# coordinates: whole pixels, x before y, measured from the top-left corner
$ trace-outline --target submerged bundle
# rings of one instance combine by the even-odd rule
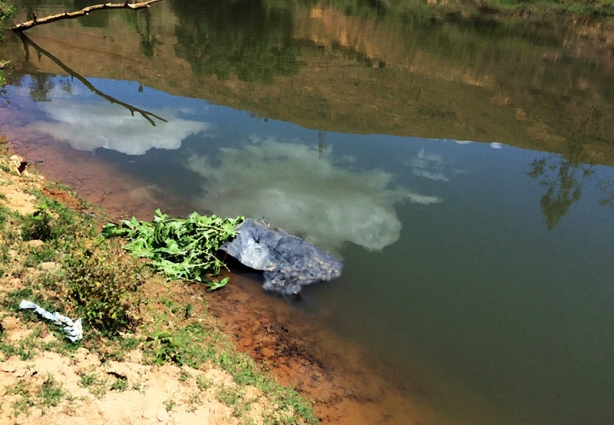
[[[264,281],[263,286],[265,290],[283,295],[298,295],[303,287],[318,282],[325,282],[338,278],[341,274],[343,263],[332,255],[323,251],[310,243],[285,231],[251,219],[247,219],[240,226],[238,230],[238,236],[220,247],[221,250],[225,251],[246,266],[263,272]]]

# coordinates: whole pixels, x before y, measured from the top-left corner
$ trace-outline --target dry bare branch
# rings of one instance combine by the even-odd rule
[[[68,74],[79,81],[93,93],[99,96],[113,104],[116,104],[129,110],[133,117],[137,112],[153,126],[157,126],[154,118],[163,122],[167,122],[167,120],[155,114],[128,104],[106,94],[99,90],[85,78],[70,68],[49,52],[38,45],[24,34],[19,33],[19,36],[24,44],[24,48],[26,51],[26,57],[29,57],[28,46],[32,46],[38,54],[40,59],[41,55],[48,57],[53,62],[61,68]]]
[[[10,28],[13,32],[22,32],[35,26],[49,23],[65,19],[72,19],[87,15],[93,11],[113,9],[128,9],[137,10],[143,8],[149,8],[151,4],[152,4],[163,0],[148,0],[148,1],[137,3],[129,3],[129,2],[113,4],[111,3],[94,5],[86,7],[80,10],[69,13],[66,11],[63,13],[52,15],[42,18],[38,18],[35,14],[32,20],[18,24]]]

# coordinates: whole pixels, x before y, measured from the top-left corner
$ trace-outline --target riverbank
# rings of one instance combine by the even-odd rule
[[[100,228],[106,221],[105,213],[77,197],[73,192],[30,171],[22,158],[10,155],[4,140],[0,160],[0,228],[2,284],[0,288],[0,393],[3,399],[0,422],[25,424],[37,422],[43,414],[52,423],[107,423],[115,421],[147,424],[154,420],[164,423],[202,423],[203,418],[214,424],[318,423],[311,404],[300,397],[296,391],[281,386],[249,357],[238,352],[210,313],[202,289],[179,282],[168,282],[150,273],[143,263],[124,254],[118,241],[103,241],[98,237]],[[76,343],[68,342],[59,328],[17,307],[23,298],[73,318],[84,317],[84,340]]]
[[[181,305],[192,304],[191,297],[207,300],[208,311],[218,322],[221,330],[241,352],[255,359],[258,364],[278,379],[282,385],[292,386],[306,398],[315,402],[314,411],[323,423],[343,425],[351,418],[354,425],[368,425],[382,423],[401,425],[419,420],[426,424],[458,424],[438,417],[429,405],[430,390],[424,383],[397,377],[362,347],[354,342],[341,338],[317,318],[303,314],[300,309],[279,298],[270,296],[263,292],[258,282],[250,278],[232,274],[231,283],[222,291],[206,294],[201,286],[178,283],[175,289],[187,291]],[[176,198],[155,185],[145,182],[91,153],[75,150],[44,135],[33,138],[20,134],[25,111],[9,108],[0,123],[14,149],[47,177],[70,185],[87,200],[104,208],[114,221],[134,215],[143,220],[149,219],[154,209],[162,206],[163,212],[176,216],[182,216],[194,210],[194,205]]]

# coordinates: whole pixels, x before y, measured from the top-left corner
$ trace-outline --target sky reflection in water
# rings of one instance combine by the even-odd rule
[[[352,155],[336,156],[331,145],[320,150],[296,140],[286,142],[270,137],[263,138],[249,133],[242,135],[241,144],[235,147],[221,147],[213,151],[201,154],[186,149],[182,151],[186,168],[202,177],[202,193],[194,195],[198,204],[223,216],[243,215],[265,219],[291,232],[301,235],[311,242],[329,251],[339,254],[345,242],[351,242],[369,250],[381,250],[399,239],[402,225],[393,205],[406,201],[427,206],[444,200],[436,195],[425,195],[394,182],[394,175],[379,168],[361,168]],[[26,131],[44,133],[69,144],[75,149],[89,151],[102,148],[130,155],[143,155],[151,149],[180,150],[185,139],[197,133],[203,138],[213,125],[205,121],[209,107],[203,100],[199,108],[182,104],[181,98],[173,98],[174,108],[149,110],[165,118],[168,122],[158,122],[155,127],[137,114],[133,117],[126,109],[95,96],[78,84],[73,84],[69,93],[56,86],[47,93],[48,102],[38,103],[48,119],[27,125]],[[423,149],[409,165],[416,175],[433,179],[434,173],[428,169],[438,166],[436,157],[425,155]],[[114,91],[130,92],[130,83],[99,81],[98,85]],[[158,96],[172,97],[158,92]]]
[[[501,416],[522,417],[526,412],[548,424],[541,408],[545,402],[559,413],[552,417],[580,417],[582,406],[606,401],[607,389],[597,383],[606,375],[614,379],[611,369],[599,367],[614,349],[603,325],[612,314],[612,292],[607,288],[612,250],[603,234],[614,230],[612,214],[609,208],[607,188],[614,187],[613,168],[574,163],[558,155],[517,149],[495,142],[489,144],[370,135],[323,133],[274,120],[266,122],[243,111],[212,105],[205,101],[176,97],[128,82],[92,80],[101,91],[167,118],[153,127],[145,119],[95,96],[75,82],[69,92],[55,87],[47,93],[49,102],[37,103],[45,118],[27,126],[28,131],[46,133],[81,150],[93,151],[163,188],[181,187],[181,193],[209,211],[230,216],[241,214],[268,220],[345,258],[346,267],[340,280],[332,285],[308,288],[304,298],[317,298],[320,307],[333,311],[334,324],[358,339],[381,349],[392,361],[434,370],[461,384],[462,391],[474,391],[508,410]],[[30,102],[26,88],[11,88],[8,94],[18,102]],[[548,394],[536,397],[537,388],[549,388]],[[559,362],[544,361],[555,352]],[[172,170],[172,183],[162,170]],[[377,296],[373,296],[373,282],[378,282]],[[552,402],[554,390],[561,396]]]
[[[48,102],[39,102],[39,107],[46,115],[48,120],[31,123],[24,130],[28,132],[34,131],[51,135],[57,140],[67,142],[75,149],[89,151],[101,148],[109,149],[129,155],[142,155],[152,148],[163,149],[179,149],[183,140],[189,135],[205,130],[209,127],[208,123],[179,118],[178,111],[169,108],[149,111],[165,118],[168,122],[158,122],[157,126],[153,126],[139,115],[132,116],[126,109],[98,97],[79,84],[73,84],[69,93],[56,86],[48,92]]]

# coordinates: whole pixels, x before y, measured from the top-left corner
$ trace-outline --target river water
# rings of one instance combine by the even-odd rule
[[[262,218],[303,237],[345,260],[343,275],[337,281],[306,288],[294,308],[322,321],[334,332],[367,348],[392,373],[395,385],[420,382],[429,405],[454,424],[600,425],[614,422],[614,246],[614,34],[601,29],[491,20],[452,13],[435,15],[426,8],[400,13],[355,2],[196,1],[166,0],[146,11],[105,13],[33,29],[25,43],[11,36],[1,47],[1,56],[12,61],[15,70],[0,112],[3,129],[17,129],[24,152],[41,143],[70,155],[89,155],[125,175],[154,187],[163,210],[173,210],[178,202],[220,215]],[[88,2],[36,1],[37,14],[87,6]],[[16,1],[23,17],[34,4]],[[383,423],[395,423],[394,409]]]

